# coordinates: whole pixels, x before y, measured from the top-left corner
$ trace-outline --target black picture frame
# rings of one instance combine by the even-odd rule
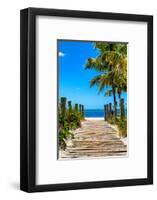
[[[20,189],[27,192],[33,192],[52,191],[63,190],[86,189],[92,188],[113,187],[125,186],[153,184],[153,16],[147,15],[124,14],[114,13],[91,12],[87,11],[61,10],[51,9],[32,8],[29,8],[21,10],[20,15]],[[89,182],[66,183],[64,184],[56,184],[36,185],[35,181],[36,179],[36,161],[36,113],[36,52],[36,16],[40,15],[47,16],[55,16],[73,18],[99,19],[112,20],[118,20],[138,22],[147,22],[147,54],[148,58],[147,67],[148,72],[147,79],[147,88],[148,92],[147,99],[147,114],[148,112],[147,121],[148,122],[147,129],[147,178],[135,179],[120,180]]]

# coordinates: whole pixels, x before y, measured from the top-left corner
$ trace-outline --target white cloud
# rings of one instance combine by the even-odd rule
[[[59,52],[59,56],[62,57],[66,56],[65,55],[65,53],[61,52]]]

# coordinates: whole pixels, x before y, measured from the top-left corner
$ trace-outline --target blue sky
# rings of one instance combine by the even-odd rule
[[[85,105],[85,109],[103,109],[104,104],[108,103],[113,102],[113,97],[104,96],[104,93],[98,94],[98,91],[96,87],[94,87],[90,88],[89,82],[94,76],[99,74],[100,73],[93,71],[95,70],[84,70],[85,62],[89,57],[95,57],[97,56],[99,52],[93,49],[93,43],[91,42],[69,41],[67,40],[68,41],[59,40],[58,43],[58,75],[59,81],[58,79],[59,87],[59,97],[67,97],[67,100],[71,100],[73,104],[77,103]],[[126,100],[126,94],[123,93],[122,95]]]

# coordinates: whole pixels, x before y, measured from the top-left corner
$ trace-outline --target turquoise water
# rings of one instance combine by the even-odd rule
[[[94,118],[99,117],[104,117],[104,110],[102,109],[87,109],[84,111],[85,117],[96,117]],[[117,111],[119,115],[120,113],[119,108]],[[125,113],[127,116],[127,111],[125,108]]]

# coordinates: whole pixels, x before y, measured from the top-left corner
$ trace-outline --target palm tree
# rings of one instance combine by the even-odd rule
[[[127,75],[126,66],[127,63],[126,60],[127,51],[126,44],[117,44],[101,42],[95,42],[94,44],[94,48],[99,50],[100,54],[95,58],[89,58],[86,63],[85,65],[85,69],[93,69],[100,73],[100,74],[96,76],[91,80],[90,81],[90,87],[94,86],[95,84],[98,88],[98,92],[103,92],[105,87],[108,86],[112,89],[109,89],[105,94],[105,95],[109,95],[113,94],[114,108],[115,117],[117,114],[117,108],[116,93],[118,93],[119,98],[121,98],[121,94],[124,89],[125,92],[127,88],[126,79],[126,73]]]

